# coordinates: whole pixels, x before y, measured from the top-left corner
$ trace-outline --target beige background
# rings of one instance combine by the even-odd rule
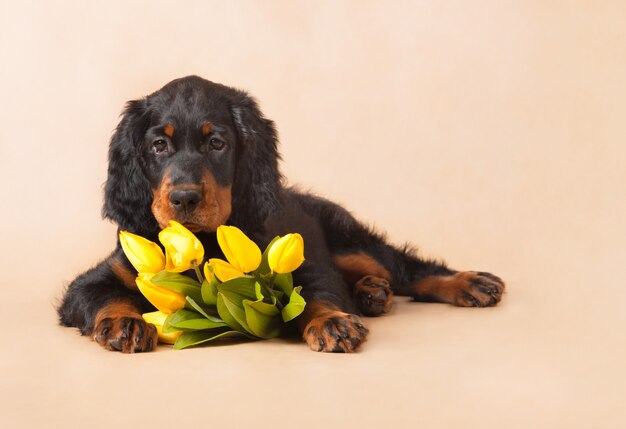
[[[162,427],[203,422],[199,427],[279,427],[572,428],[626,428],[625,269],[626,1],[352,1],[195,1],[93,2],[0,0],[0,111],[1,267],[0,426],[4,428],[63,427]],[[190,73],[249,90],[279,127],[286,177],[346,205],[358,216],[387,231],[394,243],[415,242],[425,255],[443,257],[458,269],[488,269],[508,280],[508,292],[499,308],[479,310],[399,301],[391,315],[367,321],[372,333],[362,352],[351,356],[315,354],[300,345],[279,340],[176,352],[162,346],[156,353],[130,356],[106,352],[72,330],[56,326],[53,304],[72,277],[108,254],[115,241],[115,226],[100,219],[101,186],[105,179],[107,144],[124,102],[155,90],[170,80]]]

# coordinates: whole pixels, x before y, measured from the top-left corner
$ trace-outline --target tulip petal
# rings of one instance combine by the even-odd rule
[[[227,262],[217,258],[213,258],[209,260],[209,264],[213,269],[215,275],[220,281],[225,282],[234,278],[239,277],[245,274]]]
[[[258,268],[261,262],[262,255],[259,247],[251,240],[237,227],[223,225],[217,228],[217,237],[218,243],[229,263],[238,270],[245,273],[251,272]]]
[[[147,313],[142,314],[143,319],[148,323],[152,324],[157,328],[158,339],[160,343],[173,344],[175,343],[182,333],[181,331],[167,333],[163,333],[163,325],[168,315],[160,311],[153,312]]]
[[[304,261],[304,243],[301,235],[297,233],[292,234],[288,234],[275,241],[269,250],[268,255],[268,263],[273,272],[278,273],[286,273],[291,272],[298,268]]]
[[[172,313],[185,306],[185,296],[179,293],[170,290],[164,287],[155,285],[143,275],[136,278],[136,283],[140,291],[149,302],[159,310],[165,313]]]
[[[163,325],[165,321],[168,316],[169,315],[160,311],[153,311],[155,312],[151,312],[142,314],[143,319],[148,323],[152,323],[151,324],[163,326]]]
[[[138,235],[125,231],[120,231],[119,236],[119,241],[126,256],[136,270],[140,273],[156,273],[164,269],[165,263],[165,256],[162,250],[157,244]]]
[[[174,272],[182,272],[193,268],[195,264],[200,265],[204,257],[204,249],[201,243],[194,234],[182,225],[174,221],[170,221],[169,226],[159,233],[159,239],[165,248],[165,254],[166,258],[165,269]]]

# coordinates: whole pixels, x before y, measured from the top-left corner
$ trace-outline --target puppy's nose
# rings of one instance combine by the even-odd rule
[[[172,206],[176,211],[191,212],[198,206],[202,199],[201,193],[195,190],[178,190],[170,192],[169,197],[170,202]]]

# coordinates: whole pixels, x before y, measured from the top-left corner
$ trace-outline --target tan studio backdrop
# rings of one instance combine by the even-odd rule
[[[626,1],[116,1],[0,0],[0,264],[0,428],[136,427],[287,428],[626,428],[626,225]],[[490,270],[507,280],[508,291],[498,308],[469,309],[397,299],[392,314],[366,321],[372,333],[361,352],[353,355],[317,354],[298,343],[280,340],[176,351],[164,346],[153,353],[126,355],[104,351],[74,330],[58,327],[54,307],[64,287],[78,274],[109,254],[114,245],[116,227],[100,218],[108,141],[125,101],[151,93],[172,79],[191,74],[250,91],[279,129],[286,178],[343,204],[398,244],[411,241],[426,256],[445,258],[453,268]]]

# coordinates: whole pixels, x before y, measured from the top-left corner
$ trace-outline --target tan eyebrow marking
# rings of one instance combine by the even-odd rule
[[[209,122],[205,122],[202,126],[201,130],[203,136],[207,136],[212,130],[213,129],[213,125]]]
[[[174,128],[173,124],[169,123],[164,127],[164,132],[169,138],[173,137],[174,133]]]

